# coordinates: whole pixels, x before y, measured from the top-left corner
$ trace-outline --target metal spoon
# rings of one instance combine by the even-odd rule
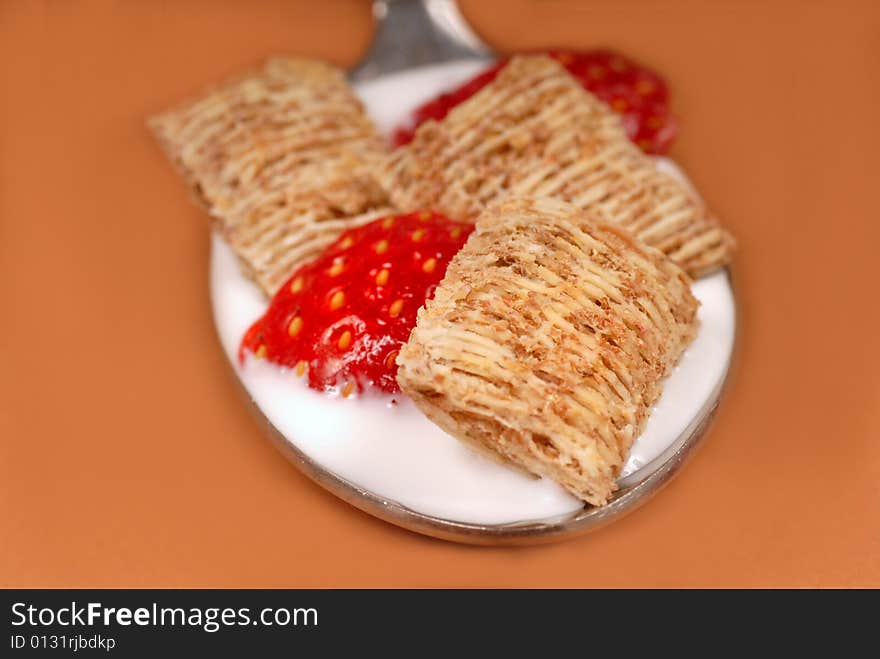
[[[253,408],[280,450],[315,482],[350,504],[378,518],[413,531],[442,539],[481,545],[516,544],[536,544],[578,535],[602,526],[633,510],[645,502],[673,477],[692,454],[703,437],[719,405],[731,366],[728,360],[723,376],[706,403],[693,417],[683,433],[658,457],[632,474],[619,480],[619,488],[609,503],[601,507],[587,506],[575,513],[547,519],[507,524],[480,524],[459,522],[426,515],[379,496],[328,470],[301,451],[276,430],[254,403]],[[401,70],[459,59],[488,57],[492,52],[475,34],[459,11],[455,0],[376,0],[373,4],[373,13],[377,23],[376,36],[366,56],[350,74],[351,80],[360,82]]]

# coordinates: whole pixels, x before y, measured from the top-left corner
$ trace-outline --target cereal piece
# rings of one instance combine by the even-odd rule
[[[690,292],[688,276],[662,253],[639,242],[626,231],[597,219],[594,214],[552,199],[510,199],[483,212],[463,249],[453,258],[435,294],[419,312],[416,326],[397,357],[399,385],[425,414],[450,434],[486,453],[535,474],[551,478],[582,499],[596,505],[606,504],[629,452],[662,390],[662,382],[696,333],[697,302]]]
[[[347,228],[358,226],[389,212],[388,198],[372,178],[372,171],[385,152],[380,138],[341,71],[320,61],[301,59],[270,59],[259,72],[224,83],[193,102],[150,119],[149,124],[171,160],[177,165],[240,259],[245,271],[270,295],[303,262],[315,256]]]
[[[394,204],[403,211],[429,207],[461,220],[474,219],[490,204],[507,196],[549,196],[573,203],[606,221],[628,229],[644,242],[661,250],[694,276],[706,274],[730,262],[734,239],[721,227],[696,194],[672,176],[658,170],[654,160],[640,151],[628,138],[620,119],[607,105],[588,92],[557,62],[547,56],[515,56],[493,81],[453,110],[441,121],[429,120],[419,127],[412,142],[388,154],[377,176]]]

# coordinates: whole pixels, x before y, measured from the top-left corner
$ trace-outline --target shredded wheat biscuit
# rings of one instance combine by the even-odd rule
[[[606,504],[635,438],[641,433],[651,407],[661,394],[663,380],[697,332],[697,302],[690,292],[688,276],[662,253],[641,243],[626,231],[597,219],[595,215],[558,200],[519,198],[493,205],[478,218],[475,232],[450,265],[434,297],[420,310],[416,327],[398,357],[400,386],[426,415],[452,435],[490,455],[556,481],[577,497],[596,505]]]
[[[628,228],[644,242],[663,251],[693,276],[700,276],[728,263],[735,242],[693,193],[670,175],[658,171],[652,158],[642,153],[627,137],[618,115],[587,91],[555,61],[545,56],[514,56],[491,84],[452,110],[442,122],[428,121],[419,127],[412,142],[390,153],[377,176],[395,205],[404,211],[427,206],[459,219],[475,218],[486,206],[506,195],[554,196],[596,213],[606,221]]]
[[[365,223],[389,211],[387,197],[372,177],[372,171],[385,153],[381,140],[341,71],[330,65],[311,59],[270,59],[259,72],[226,82],[194,101],[150,119],[149,124],[170,159],[178,167],[237,254],[245,270],[270,296],[302,261],[312,258],[344,229]]]

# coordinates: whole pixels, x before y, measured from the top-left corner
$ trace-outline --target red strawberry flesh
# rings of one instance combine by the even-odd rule
[[[449,261],[463,245],[473,228],[470,224],[458,223],[428,210],[403,215],[391,216],[345,232],[315,260],[300,267],[276,293],[264,315],[251,326],[242,340],[239,352],[240,361],[249,353],[291,369],[298,375],[308,373],[308,386],[321,391],[338,390],[345,394],[371,387],[390,393],[398,392],[396,355],[415,325],[417,311],[431,295],[444,274]]]
[[[677,124],[669,111],[668,88],[662,77],[624,56],[609,50],[594,50],[585,52],[553,51],[546,53],[557,60],[589,91],[605,102],[621,115],[629,138],[647,153],[662,154],[668,150],[677,132]],[[430,119],[441,120],[456,106],[471,97],[492,81],[508,60],[502,60],[455,89],[440,95],[415,109],[409,122],[393,131],[392,140],[396,147],[411,141],[418,126]]]

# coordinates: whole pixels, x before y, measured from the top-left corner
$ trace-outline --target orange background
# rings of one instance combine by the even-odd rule
[[[878,315],[880,8],[870,2],[712,2],[560,1],[462,2],[465,13],[488,42],[500,50],[608,44],[652,65],[669,77],[683,130],[673,152],[741,242],[734,270],[741,297],[741,341],[732,385],[709,438],[688,467],[646,507],[597,533],[560,544],[530,548],[472,548],[424,538],[382,523],[340,502],[303,477],[264,438],[241,398],[215,338],[207,293],[208,224],[144,128],[144,118],[206,84],[278,52],[308,54],[349,66],[366,50],[372,31],[368,4],[364,2],[5,2],[0,5],[0,515],[0,585],[12,586],[880,586],[880,319]]]

